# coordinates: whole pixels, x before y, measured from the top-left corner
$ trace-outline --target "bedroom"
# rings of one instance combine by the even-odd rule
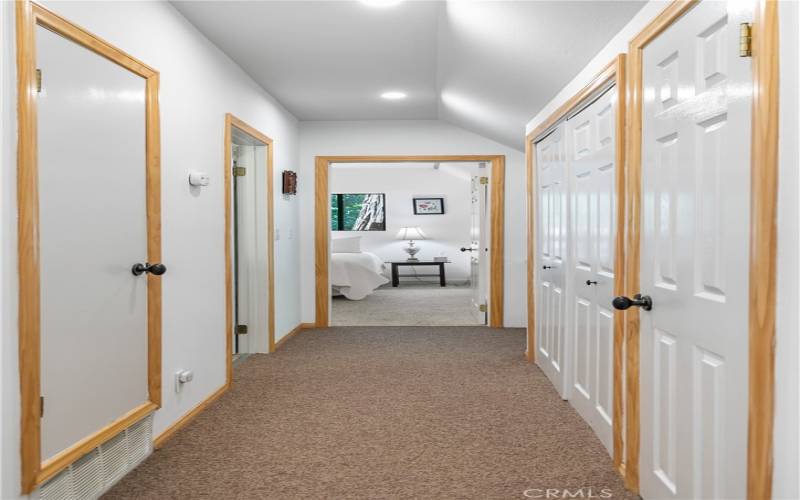
[[[416,325],[439,326],[486,325],[486,296],[488,272],[487,204],[488,184],[491,168],[487,162],[441,162],[364,163],[330,163],[331,321],[332,326],[397,326]]]

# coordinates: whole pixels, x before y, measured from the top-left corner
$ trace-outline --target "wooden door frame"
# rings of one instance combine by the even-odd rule
[[[330,256],[330,242],[329,201],[330,197],[329,172],[331,163],[398,163],[421,162],[486,162],[491,164],[491,184],[489,225],[490,231],[489,295],[487,299],[487,308],[489,316],[489,326],[495,328],[503,328],[504,310],[504,224],[505,190],[505,155],[372,155],[370,156],[315,156],[315,232],[316,316],[315,327],[322,328],[329,326],[330,296],[329,264]]]
[[[268,300],[268,352],[275,352],[275,324],[274,275],[274,213],[273,140],[254,127],[230,113],[226,113],[225,118],[223,173],[224,185],[224,202],[225,226],[224,230],[225,258],[225,294],[226,326],[225,330],[226,340],[225,359],[226,367],[226,381],[223,390],[229,388],[232,382],[233,291],[232,252],[232,171],[231,163],[232,149],[232,130],[235,128],[257,140],[265,144],[267,151],[265,158],[265,173],[267,180],[266,196],[267,216],[267,229],[266,240],[267,248]]]
[[[624,229],[625,217],[625,148],[626,138],[625,129],[626,55],[620,54],[615,57],[584,87],[570,98],[530,133],[526,136],[526,183],[528,214],[529,218],[527,232],[527,344],[526,357],[529,362],[535,362],[535,295],[537,274],[536,265],[536,230],[537,214],[535,200],[536,170],[536,155],[535,144],[554,127],[613,81],[618,93],[615,121],[615,148],[617,212],[614,265],[615,269],[614,294],[621,295],[624,289],[625,263],[624,255],[625,249]],[[615,468],[624,474],[623,451],[623,363],[624,319],[621,311],[614,312],[613,378],[613,404],[612,427],[613,457]]]
[[[771,498],[772,480],[774,399],[774,361],[776,278],[779,94],[778,2],[770,0],[754,0],[756,6],[752,29],[753,87],[751,150],[751,199],[749,285],[749,402],[747,468],[747,497],[752,499]],[[698,2],[692,0],[676,0],[667,7],[629,43],[628,109],[627,122],[628,137],[626,249],[626,295],[639,294],[640,246],[643,71],[642,60],[644,48]],[[640,376],[639,339],[639,311],[630,308],[626,313],[626,375],[627,391],[626,449],[628,461],[625,477],[626,486],[635,492],[639,491],[640,426],[639,413]]]
[[[84,454],[156,410],[161,404],[161,277],[147,274],[148,399],[119,418],[45,461],[41,461],[40,381],[41,358],[39,228],[38,168],[35,28],[42,26],[142,77],[145,81],[147,256],[148,262],[161,262],[160,153],[159,107],[158,102],[159,73],[111,44],[30,0],[21,0],[16,3],[16,30],[18,87],[18,159],[17,172],[19,288],[19,346],[21,413],[21,487],[23,493],[29,493],[38,485],[55,475]]]

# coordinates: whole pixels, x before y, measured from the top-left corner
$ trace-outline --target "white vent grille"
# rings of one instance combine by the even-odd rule
[[[152,451],[152,414],[89,452],[54,477],[43,484],[38,491],[38,500],[89,500],[98,498],[148,456]]]

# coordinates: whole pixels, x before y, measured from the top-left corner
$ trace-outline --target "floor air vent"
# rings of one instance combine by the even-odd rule
[[[88,500],[98,498],[125,475],[134,468],[152,452],[152,414],[91,451],[76,461],[57,475],[43,484],[38,491],[38,500]]]

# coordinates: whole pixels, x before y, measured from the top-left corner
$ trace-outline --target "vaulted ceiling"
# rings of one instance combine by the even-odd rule
[[[522,150],[526,123],[570,80],[645,3],[636,1],[519,1],[457,0],[405,1],[389,7],[372,7],[358,0],[293,1],[176,1],[172,3],[182,14],[300,120],[441,119]],[[405,92],[408,98],[392,101],[381,99],[380,93],[393,90]]]

